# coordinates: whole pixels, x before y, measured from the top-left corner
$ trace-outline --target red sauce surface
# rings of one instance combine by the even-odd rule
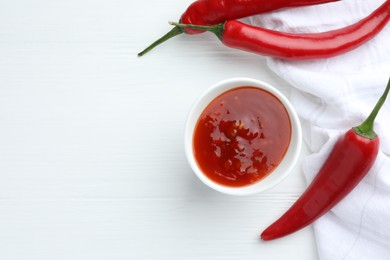
[[[193,141],[195,157],[200,168],[212,181],[226,186],[241,187],[257,182],[272,172],[275,167],[281,162],[289,145],[291,134],[291,125],[289,115],[280,100],[267,91],[254,87],[244,86],[227,91],[216,98],[205,108],[198,121],[194,131]]]

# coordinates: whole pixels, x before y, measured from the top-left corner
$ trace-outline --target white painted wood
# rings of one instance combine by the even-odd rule
[[[220,80],[232,77],[251,77],[265,81],[287,93],[288,85],[268,70],[262,57],[224,48],[213,35],[205,34],[192,37],[184,35],[173,39],[142,58],[137,58],[135,54],[171,28],[166,21],[176,20],[191,1],[73,0],[64,1],[54,0],[0,0],[0,260],[8,260],[163,259],[288,259],[313,260],[318,259],[311,226],[293,235],[273,242],[263,243],[258,238],[260,231],[278,217],[303,191],[305,184],[299,164],[285,181],[269,192],[249,197],[233,197],[217,193],[204,186],[190,170],[183,153],[183,129],[187,113],[195,98],[211,85]]]

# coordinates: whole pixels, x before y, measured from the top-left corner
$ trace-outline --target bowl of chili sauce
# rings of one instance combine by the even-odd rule
[[[267,83],[258,80],[247,78],[232,78],[218,83],[210,88],[198,98],[192,107],[188,116],[185,128],[185,150],[187,159],[193,171],[204,184],[220,192],[233,195],[248,195],[268,190],[283,180],[291,171],[299,157],[302,140],[301,126],[297,115],[292,105],[282,93]]]

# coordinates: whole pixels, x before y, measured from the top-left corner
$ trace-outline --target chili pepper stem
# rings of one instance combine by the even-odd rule
[[[222,40],[222,36],[224,29],[225,23],[220,23],[215,25],[207,26],[190,24],[186,24],[174,22],[170,22],[168,23],[176,27],[185,28],[195,29],[204,31],[208,31],[213,33],[221,40]]]
[[[390,89],[390,77],[386,88],[384,92],[380,98],[379,99],[374,108],[370,114],[362,124],[353,128],[355,132],[356,133],[362,136],[370,139],[374,139],[377,136],[373,128],[374,128],[374,121],[379,111],[383,105],[386,99]]]
[[[142,51],[143,52],[138,53],[139,58],[141,56],[142,56],[147,53],[154,48],[164,42],[174,37],[183,33],[183,29],[177,26],[176,26],[163,36],[154,42]]]

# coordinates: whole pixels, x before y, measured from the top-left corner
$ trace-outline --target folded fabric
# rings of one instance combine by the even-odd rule
[[[267,65],[291,86],[290,93],[290,100],[300,116],[302,123],[304,140],[312,153],[303,160],[303,171],[309,184],[327,157],[338,137],[350,128],[359,124],[367,117],[385,88],[390,75],[390,23],[375,38],[354,50],[333,58],[311,61],[287,61],[267,57]],[[390,259],[390,226],[388,222],[390,215],[390,100],[389,97],[375,121],[375,129],[381,141],[381,148],[374,166],[363,180],[351,193],[328,213],[313,224],[320,260],[373,260]],[[314,6],[283,10],[249,18],[252,24],[281,31],[295,33],[318,32],[340,28],[361,20],[382,4],[385,0],[343,0],[343,1]]]

